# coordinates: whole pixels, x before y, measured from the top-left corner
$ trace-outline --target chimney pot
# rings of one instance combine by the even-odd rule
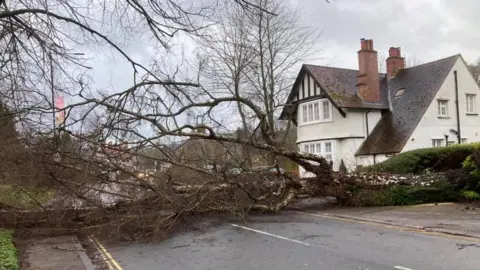
[[[364,38],[362,38],[361,41],[361,50],[367,50],[368,48],[368,41]]]
[[[389,52],[389,57],[401,57],[401,51],[400,47],[390,47]]]

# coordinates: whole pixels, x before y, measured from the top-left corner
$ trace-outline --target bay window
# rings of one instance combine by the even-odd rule
[[[324,122],[328,122],[332,121],[332,107],[329,100],[325,99],[320,99],[322,100],[317,100],[309,102],[304,103],[299,105],[301,107],[299,111],[300,114],[298,118],[302,120],[300,124],[310,124]]]
[[[314,154],[323,157],[329,161],[333,160],[334,152],[333,146],[333,142],[331,141],[324,141],[320,142],[310,143],[305,143],[303,146],[303,151],[306,153]]]

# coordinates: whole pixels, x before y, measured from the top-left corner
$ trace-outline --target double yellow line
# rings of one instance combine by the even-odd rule
[[[99,251],[102,258],[105,262],[110,270],[123,270],[123,269],[119,264],[113,257],[105,248],[95,237],[91,236],[89,236],[89,240],[96,246]]]

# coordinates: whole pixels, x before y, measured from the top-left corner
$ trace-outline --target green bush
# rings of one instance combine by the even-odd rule
[[[468,180],[464,186],[462,188],[469,190],[474,190],[472,191],[480,192],[480,150],[476,150],[478,151],[475,151],[464,160],[462,164],[463,168],[468,174]]]
[[[408,173],[419,174],[429,171],[433,171],[435,172],[453,170],[462,168],[462,162],[476,150],[480,150],[480,143],[473,143],[471,144],[458,144],[445,147],[425,148],[405,152],[395,156],[381,163],[361,168],[361,171],[368,172],[380,172],[406,174]]]
[[[458,192],[455,191],[455,186],[447,182],[438,182],[428,186],[416,186],[409,189],[408,193],[410,201],[410,204],[435,203],[433,202],[449,202],[458,200]]]
[[[462,200],[467,201],[475,201],[480,200],[480,196],[477,192],[470,190],[463,190],[460,195]]]
[[[344,174],[348,173],[348,170],[345,164],[343,159],[342,158],[339,166],[339,172],[344,173]]]
[[[339,202],[344,205],[357,206],[393,206],[410,205],[426,203],[457,201],[459,200],[459,193],[455,190],[455,186],[450,183],[445,181],[446,182],[438,182],[428,186],[408,186],[395,184],[379,190],[363,189],[360,186],[355,189],[350,187],[350,191],[351,196],[348,198],[341,198],[343,199]]]
[[[43,204],[48,202],[54,195],[54,191],[46,189],[39,189],[28,187],[23,187],[8,185],[0,185],[0,204],[3,204],[17,208],[27,209],[38,208],[38,204]]]
[[[0,229],[0,270],[19,270],[17,255],[16,254],[16,249],[13,243],[13,230]]]

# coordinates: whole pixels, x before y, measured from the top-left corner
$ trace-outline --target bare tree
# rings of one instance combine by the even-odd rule
[[[0,0],[0,101],[7,106],[15,117],[15,124],[26,147],[14,161],[29,166],[29,180],[35,179],[63,194],[56,202],[78,202],[105,207],[105,202],[126,201],[136,216],[156,217],[159,208],[173,211],[167,216],[151,220],[146,224],[118,212],[114,212],[122,225],[140,226],[144,230],[156,230],[166,219],[169,225],[183,214],[197,211],[224,210],[235,212],[253,209],[277,211],[293,200],[300,187],[297,179],[280,173],[268,176],[260,174],[234,176],[194,164],[161,141],[203,140],[228,147],[222,152],[223,160],[238,156],[238,145],[297,162],[323,179],[330,180],[330,167],[323,158],[282,147],[276,135],[275,114],[290,87],[289,70],[310,54],[319,32],[299,27],[295,15],[287,7],[273,0],[235,1],[229,9],[233,18],[221,17],[220,24],[215,16],[219,2],[188,4],[176,0],[154,1],[87,1],[81,6],[71,0],[20,0],[14,1]],[[86,44],[97,49],[106,47],[114,51],[130,64],[132,84],[121,88],[96,91],[87,75],[88,60],[73,48]],[[226,41],[207,48],[216,64],[209,69],[218,81],[204,84],[198,72],[188,72],[188,60],[176,65],[166,62],[179,36],[211,44],[215,42],[207,30],[218,26]],[[159,54],[147,63],[136,61],[123,44],[124,35],[147,39]],[[139,170],[136,163],[140,157],[165,163],[185,174],[176,175],[166,172],[152,174]],[[253,122],[255,139],[233,135],[227,124],[233,118],[242,119],[244,128],[248,130]],[[52,129],[54,113],[65,112],[68,121],[56,129]],[[71,97],[71,102],[63,108],[55,108],[54,99],[59,95]],[[195,184],[183,182],[191,177],[190,172],[202,179]],[[148,155],[143,151],[147,146],[163,154]],[[195,123],[186,121],[189,114],[194,115]],[[230,107],[232,103],[238,108],[238,117]],[[236,193],[241,193],[245,200],[235,200]],[[114,138],[115,143],[107,144],[106,138]],[[223,119],[222,112],[229,116]]]
[[[293,68],[298,66],[310,56],[318,51],[316,46],[321,33],[318,29],[303,26],[299,24],[301,14],[285,1],[277,0],[259,0],[254,2],[259,9],[255,12],[246,12],[238,7],[227,4],[221,11],[222,24],[212,30],[211,36],[216,37],[202,41],[204,47],[203,56],[207,60],[204,75],[209,79],[221,84],[220,86],[230,93],[253,101],[255,105],[262,109],[266,116],[265,124],[269,130],[268,139],[282,145],[284,144],[290,124],[280,134],[277,122],[278,111],[292,87]],[[243,126],[243,130],[250,136],[254,136],[254,132],[250,131],[247,124],[256,119],[254,111],[244,107],[238,102],[238,109]],[[268,9],[271,13],[261,12]]]
[[[410,55],[412,56],[405,56],[405,63],[406,67],[412,67],[423,64],[425,62],[419,58],[419,57],[415,55]]]
[[[405,56],[405,66],[406,68],[416,66],[424,63],[422,60],[417,57],[418,56],[412,55],[414,56]],[[382,52],[381,51],[378,55],[378,62],[379,72],[381,73],[385,73],[387,72],[387,68],[386,64],[387,56]]]
[[[480,57],[475,63],[471,64],[468,65],[469,70],[474,78],[477,82],[478,83],[480,83]]]

